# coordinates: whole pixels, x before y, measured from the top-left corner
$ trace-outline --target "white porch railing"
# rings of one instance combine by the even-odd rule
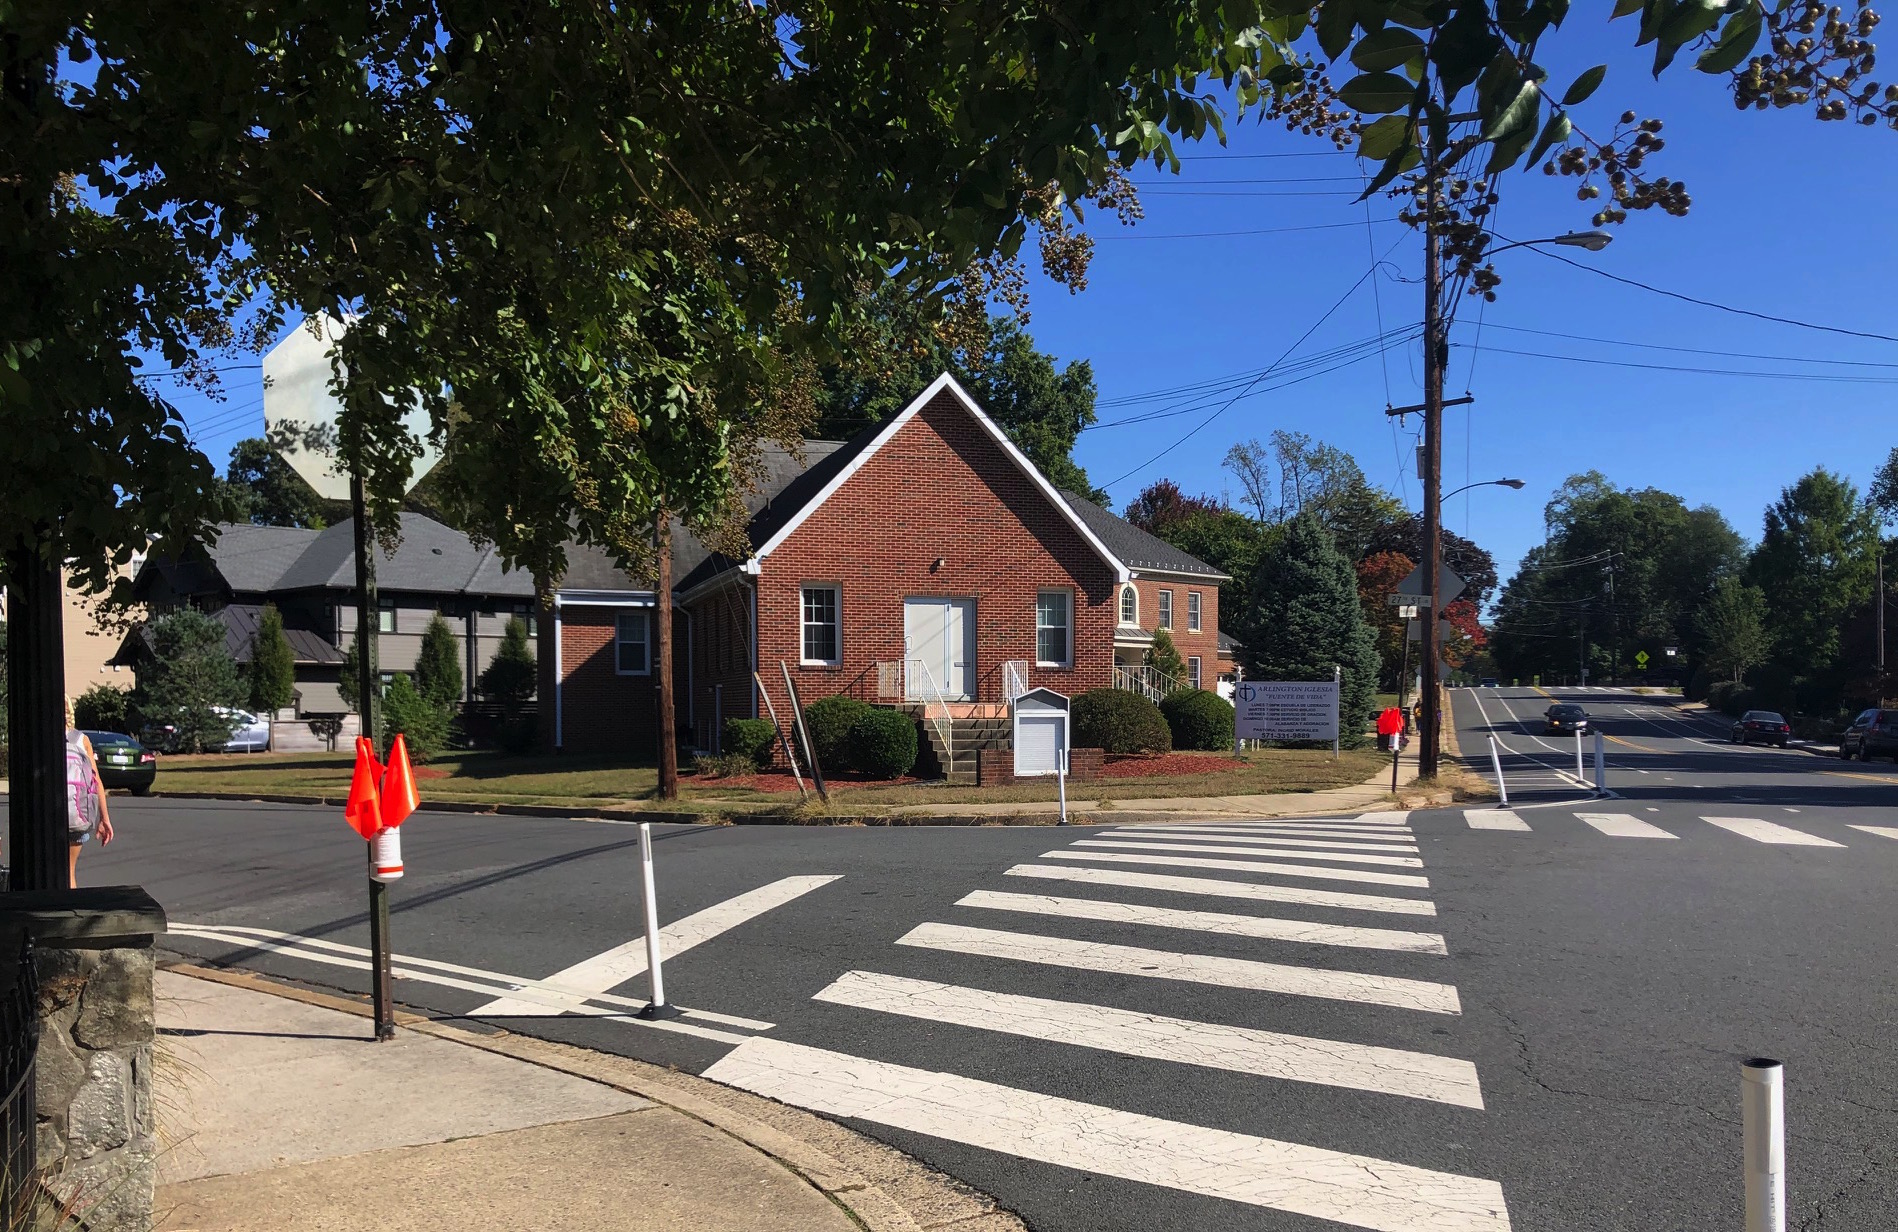
[[[900,704],[921,704],[922,718],[936,732],[949,764],[943,767],[946,776],[954,760],[953,727],[947,699],[925,661],[921,659],[876,662],[877,698]]]
[[[1146,665],[1115,665],[1112,670],[1111,684],[1115,687],[1137,692],[1157,703],[1182,686],[1177,678]]]
[[[1002,663],[1003,699],[1005,703],[1011,705],[1029,690],[1028,681],[1028,664],[1026,660],[1009,660]]]

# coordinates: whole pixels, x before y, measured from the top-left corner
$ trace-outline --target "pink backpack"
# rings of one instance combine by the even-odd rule
[[[98,779],[86,749],[86,739],[79,731],[69,730],[66,737],[66,768],[69,833],[75,836],[90,833],[98,824],[100,817],[100,788]]]

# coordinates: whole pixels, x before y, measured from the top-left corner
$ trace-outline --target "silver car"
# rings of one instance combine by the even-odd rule
[[[269,719],[246,711],[223,707],[213,707],[217,713],[233,720],[237,723],[229,740],[220,744],[209,746],[212,752],[261,752],[269,750],[271,735]]]

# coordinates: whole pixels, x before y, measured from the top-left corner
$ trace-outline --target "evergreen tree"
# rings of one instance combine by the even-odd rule
[[[149,623],[152,658],[141,667],[134,705],[143,723],[170,727],[167,743],[178,751],[195,753],[228,740],[237,723],[228,710],[239,705],[245,695],[244,682],[226,646],[225,626],[208,615],[186,607],[159,617]]]
[[[344,704],[350,712],[360,713],[359,683],[360,665],[357,643],[353,638],[345,650],[340,670],[339,693]]]
[[[525,622],[516,617],[509,619],[505,627],[502,642],[493,659],[480,677],[479,687],[484,696],[501,703],[518,705],[532,698],[537,688],[536,658],[529,644]]]
[[[413,760],[425,761],[441,751],[448,743],[450,720],[447,708],[432,701],[418,690],[407,673],[396,673],[383,695],[381,709],[382,724],[381,745],[385,751],[391,747],[396,734],[403,734]]]
[[[282,617],[275,605],[265,604],[261,613],[258,628],[252,637],[249,679],[249,705],[257,712],[268,715],[291,704],[295,693],[294,656],[285,634]]]
[[[451,628],[438,611],[432,617],[424,632],[414,671],[414,683],[419,694],[433,705],[446,711],[460,703],[463,695],[463,678],[460,662],[460,650]]]
[[[1341,742],[1349,746],[1361,743],[1371,720],[1380,665],[1374,635],[1364,622],[1354,570],[1317,517],[1308,511],[1288,521],[1281,538],[1261,555],[1251,581],[1242,658],[1248,679],[1267,681],[1322,681],[1331,679],[1335,668],[1343,668],[1339,715]]]
[[[1183,685],[1188,685],[1186,666],[1168,632],[1162,629],[1155,631],[1152,643],[1145,655],[1145,665]]]

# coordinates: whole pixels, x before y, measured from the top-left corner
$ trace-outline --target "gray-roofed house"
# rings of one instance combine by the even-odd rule
[[[248,663],[251,636],[263,604],[274,603],[282,614],[295,661],[298,715],[341,714],[345,709],[338,686],[344,649],[355,639],[353,525],[347,520],[322,530],[236,524],[222,526],[213,545],[182,557],[152,551],[134,581],[134,595],[154,615],[186,605],[215,615],[227,628],[227,644],[240,664]],[[379,553],[377,564],[379,611],[378,658],[385,679],[414,667],[425,626],[437,611],[447,619],[463,651],[464,690],[468,693],[498,647],[508,618],[518,615],[533,625],[535,590],[527,573],[503,571],[492,547],[477,547],[465,534],[418,513],[403,512],[400,543],[393,553]],[[142,627],[129,634],[114,660],[135,667],[149,650]]]

